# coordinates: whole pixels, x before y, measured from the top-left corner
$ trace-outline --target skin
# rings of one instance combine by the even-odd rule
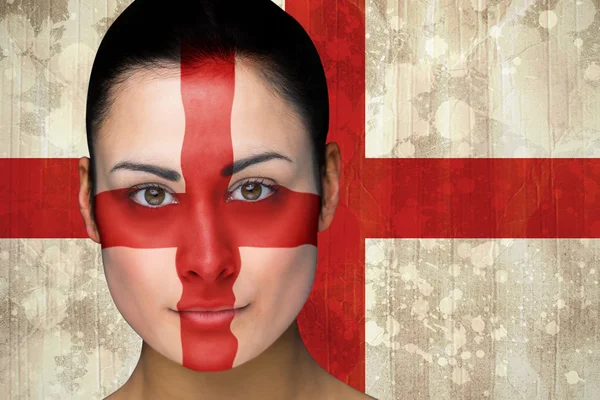
[[[247,399],[349,399],[370,398],[337,380],[320,367],[308,352],[299,334],[295,318],[306,300],[312,286],[316,264],[316,246],[309,244],[292,247],[271,247],[239,246],[225,249],[216,236],[186,247],[137,248],[117,245],[101,249],[110,292],[120,312],[144,340],[139,361],[130,379],[108,399],[196,399],[200,398]],[[182,76],[180,71],[136,71],[118,92],[108,117],[101,126],[96,139],[97,195],[146,183],[161,183],[175,195],[194,191],[197,187],[195,182],[186,182],[182,158],[182,147],[201,155],[202,147],[184,141],[191,113],[182,100]],[[231,176],[227,186],[241,202],[244,198],[238,185],[249,178],[261,177],[297,193],[317,194],[317,187],[313,172],[314,158],[308,134],[296,113],[259,78],[251,65],[235,61],[235,94],[230,113],[216,119],[230,118],[233,159],[238,160],[266,150],[274,150],[292,160],[273,159],[253,165]],[[225,250],[239,251],[239,266],[232,288],[236,308],[250,303],[248,309],[233,318],[230,328],[235,347],[231,364],[207,365],[202,357],[186,362],[183,324],[179,323],[178,304],[190,276],[202,283],[217,282],[224,271],[211,265],[230,265],[234,261],[215,262],[215,257],[225,257]],[[336,143],[327,143],[325,164],[320,176],[323,189],[316,222],[319,232],[329,228],[339,201],[340,152]],[[79,203],[88,236],[102,245],[102,233],[90,212],[89,158],[81,157],[79,164],[80,180]],[[172,169],[183,177],[178,182],[173,182],[146,172],[121,169],[109,172],[118,162],[132,159]],[[207,350],[217,359],[228,360],[229,355],[219,353],[225,345]],[[195,342],[194,355],[205,350],[205,340]],[[144,202],[146,198],[142,189],[134,199]],[[212,78],[203,81],[200,75],[200,82],[219,82]]]

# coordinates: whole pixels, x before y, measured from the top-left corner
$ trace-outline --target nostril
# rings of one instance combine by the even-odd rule
[[[229,275],[230,274],[227,268],[224,268],[219,274],[217,277],[217,279],[222,279]]]
[[[211,275],[209,271],[199,271],[195,269],[189,269],[185,275],[189,278],[199,278],[200,280],[204,280],[208,279],[210,281],[215,280],[215,281],[227,279],[230,275],[232,275],[234,271],[230,268],[221,268],[220,272],[214,271]]]

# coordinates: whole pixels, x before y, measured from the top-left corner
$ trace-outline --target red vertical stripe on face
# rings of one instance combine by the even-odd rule
[[[230,235],[219,216],[224,206],[224,196],[228,191],[230,178],[220,175],[221,168],[234,159],[231,135],[231,115],[235,85],[235,60],[194,62],[185,43],[181,51],[181,93],[185,114],[185,133],[181,156],[181,166],[188,196],[193,199],[194,206],[189,208],[187,234],[181,237],[176,256],[177,271],[183,286],[182,296],[177,305],[178,310],[194,309],[208,305],[233,307],[235,302],[233,285],[239,273],[241,261],[234,235]],[[205,328],[195,323],[189,312],[180,312],[183,365],[194,370],[221,370],[231,368],[237,351],[237,339],[230,330],[231,316],[227,322],[216,327]]]
[[[231,177],[222,175],[222,170],[234,161],[231,128],[232,110],[235,86],[235,60],[233,56],[228,59],[195,61],[187,47],[183,45],[181,60],[181,93],[185,115],[185,132],[181,156],[181,167],[186,189],[186,193],[175,193],[178,203],[156,208],[142,206],[131,199],[129,188],[102,192],[96,196],[96,215],[103,248],[118,246],[141,248],[176,247],[176,268],[183,287],[182,296],[177,305],[181,326],[181,341],[184,366],[198,371],[215,371],[232,368],[237,349],[237,340],[230,328],[232,317],[223,323],[210,325],[198,320],[198,315],[184,311],[212,307],[233,307],[236,301],[232,288],[241,268],[239,247],[295,247],[305,244],[317,245],[317,233],[320,202],[317,194],[296,192],[282,186],[267,198],[256,202],[226,201],[229,194],[238,184],[230,188]]]

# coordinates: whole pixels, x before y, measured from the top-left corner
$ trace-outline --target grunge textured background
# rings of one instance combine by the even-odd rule
[[[366,392],[380,399],[600,399],[600,240],[574,239],[366,239],[365,291]],[[479,158],[560,157],[599,157],[600,151],[600,6],[598,0],[413,0],[401,1],[367,0],[364,11],[366,22],[366,157],[392,158],[431,157]],[[125,382],[136,362],[141,341],[120,316],[109,295],[103,274],[99,245],[84,239],[0,239],[0,399],[101,399]],[[87,154],[84,117],[87,80],[94,54],[104,31],[130,1],[54,0],[0,0],[0,158],[34,158],[81,157]],[[600,195],[597,181],[588,183],[591,196]]]

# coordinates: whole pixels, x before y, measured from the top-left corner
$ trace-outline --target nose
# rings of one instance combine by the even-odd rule
[[[181,237],[181,242],[177,249],[176,260],[178,274],[182,280],[191,281],[202,281],[206,283],[214,283],[227,280],[236,276],[240,266],[240,260],[238,247],[231,239],[233,235],[228,235],[222,221],[217,216],[215,210],[209,211],[203,211],[197,210],[189,221]]]

